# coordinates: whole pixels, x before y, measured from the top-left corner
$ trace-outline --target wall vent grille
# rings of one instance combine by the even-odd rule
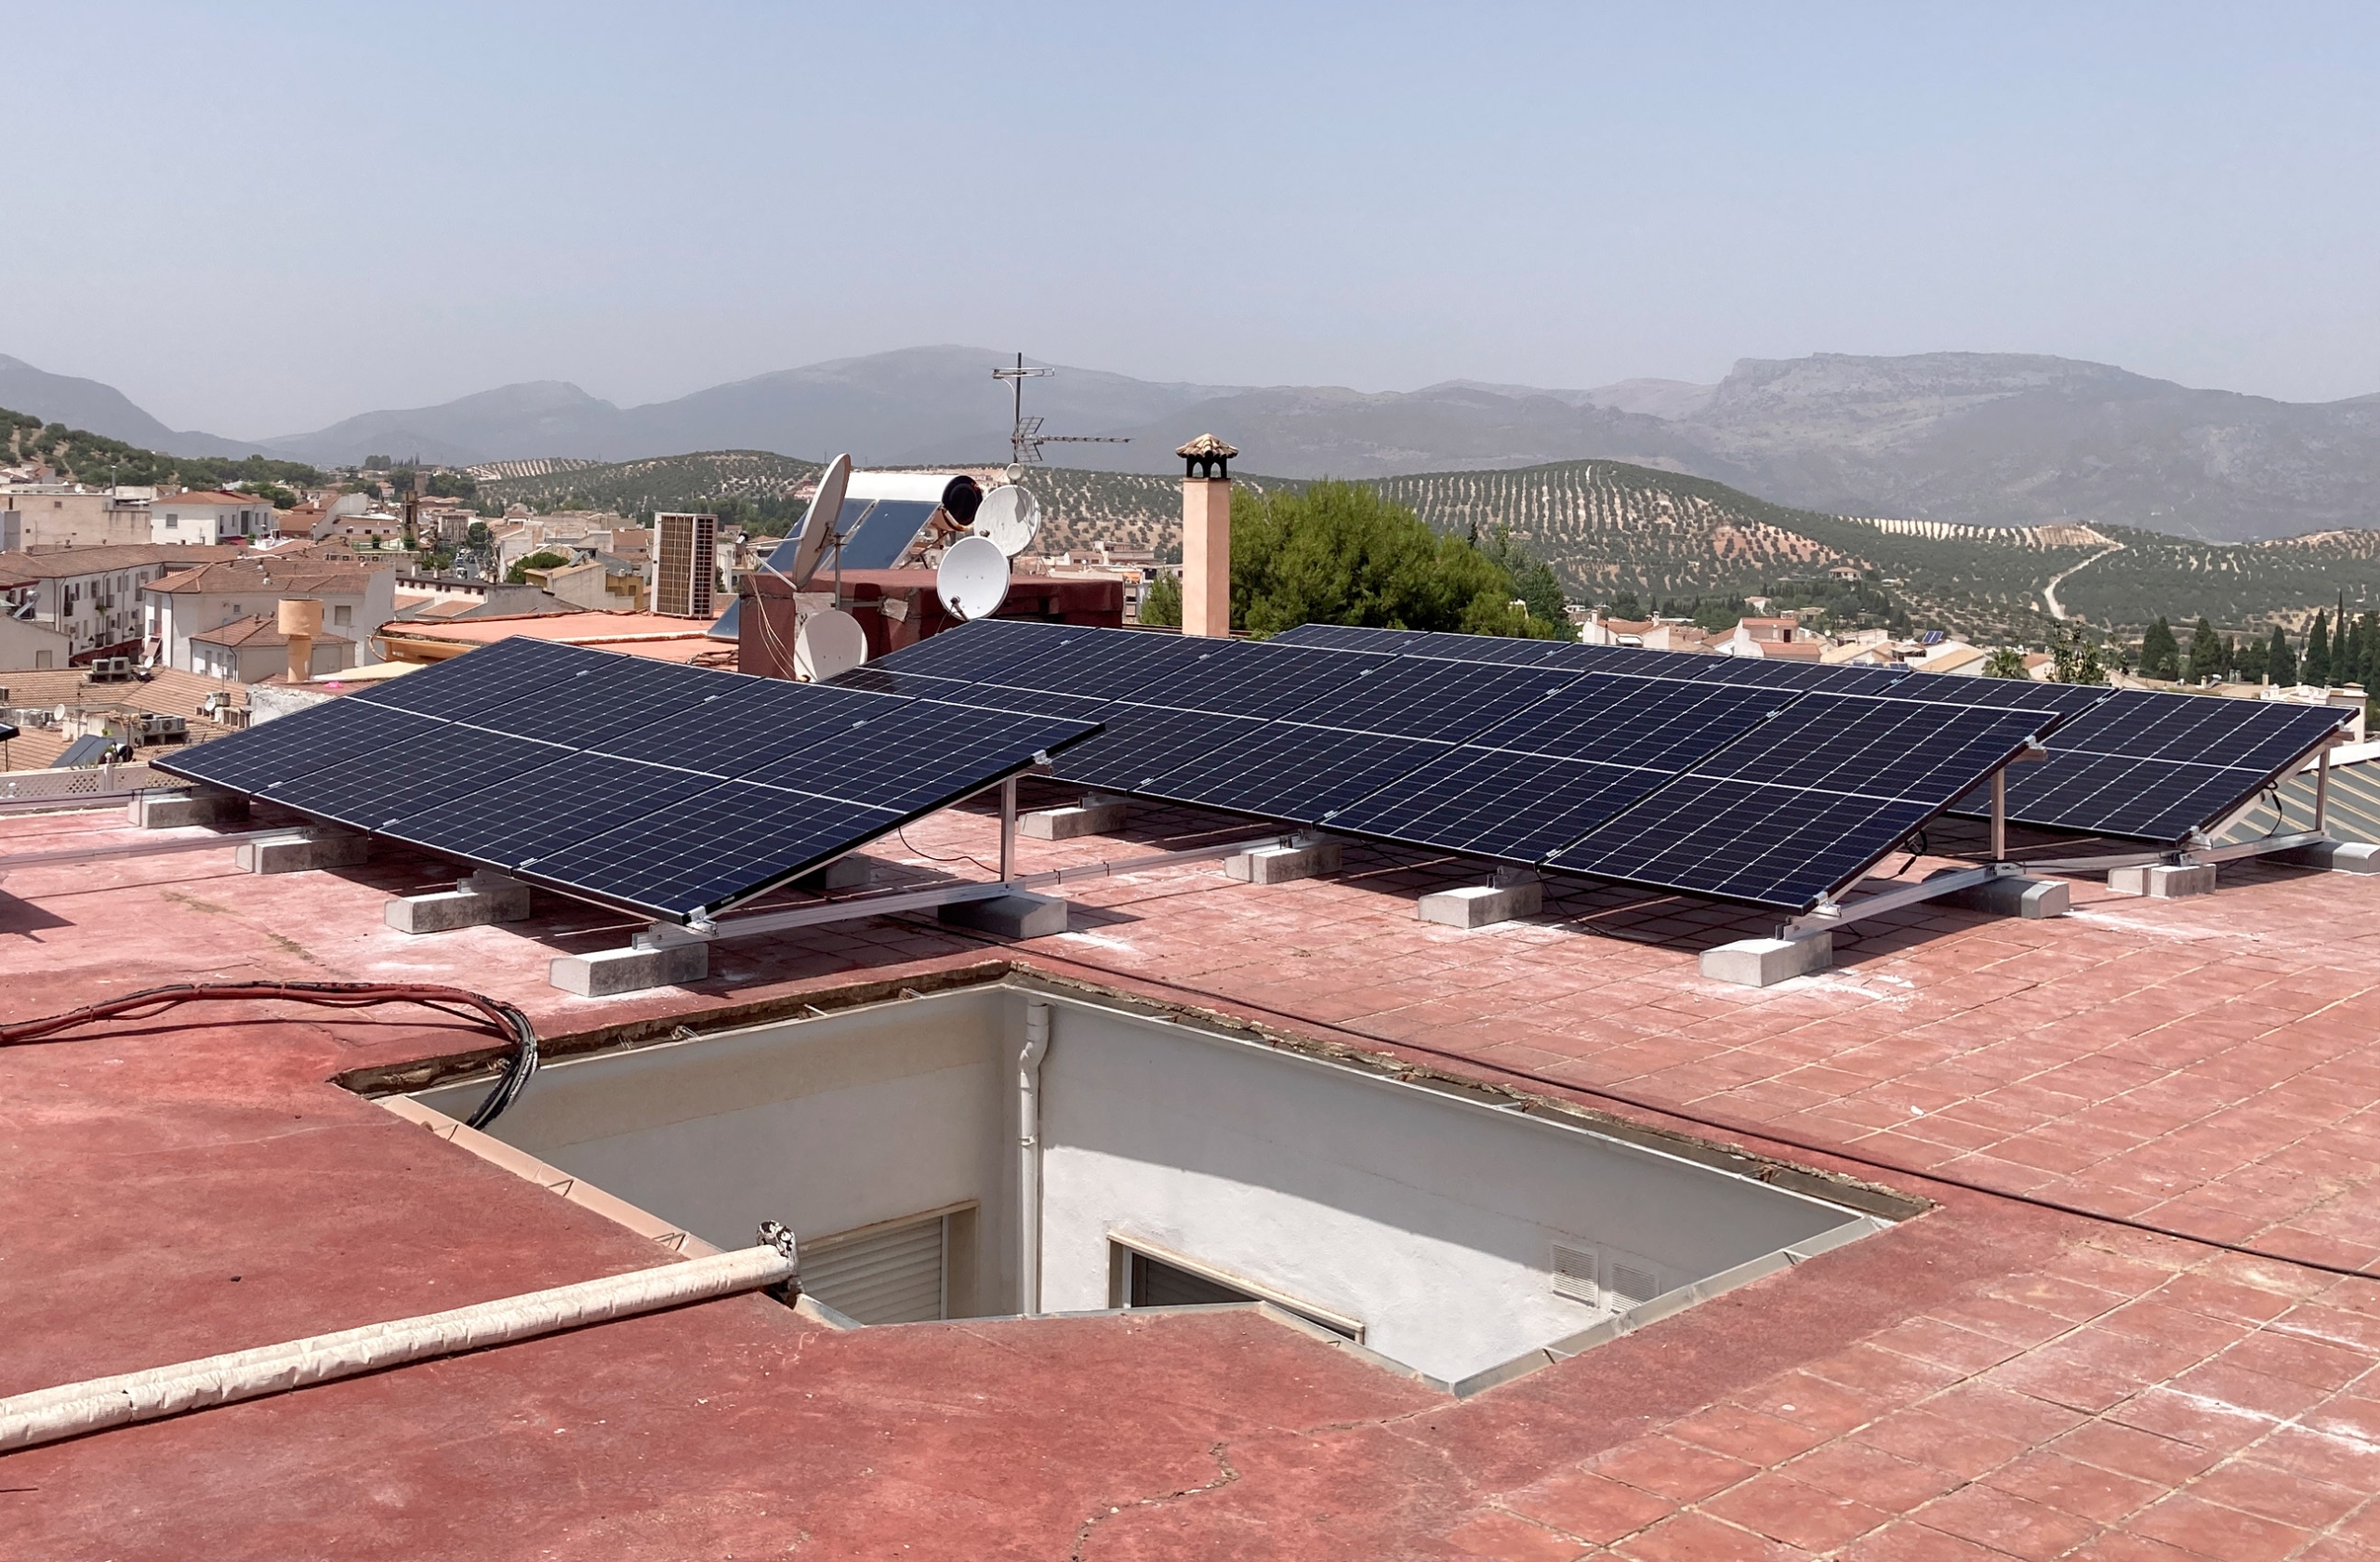
[[[1557,1294],[1595,1306],[1602,1305],[1602,1295],[1597,1281],[1597,1257],[1593,1249],[1557,1243],[1552,1245],[1552,1289]]]
[[[1651,1300],[1662,1291],[1655,1274],[1648,1268],[1615,1261],[1608,1266],[1608,1290],[1610,1293],[1610,1304],[1615,1310],[1623,1311]]]

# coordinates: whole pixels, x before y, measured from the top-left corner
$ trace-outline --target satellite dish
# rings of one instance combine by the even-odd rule
[[[1021,483],[1025,475],[1026,469],[1021,464],[1012,463],[1004,469],[1004,477],[1009,483]]]
[[[828,681],[864,663],[868,652],[864,629],[854,616],[837,608],[810,615],[797,631],[794,660],[797,676],[816,682]]]
[[[836,456],[824,470],[799,536],[791,576],[796,589],[806,589],[817,569],[832,534],[838,526],[852,465],[848,453]]]
[[[980,536],[969,536],[955,542],[945,553],[937,573],[937,593],[945,609],[962,621],[992,616],[1005,600],[1010,583],[1009,558],[992,539]]]
[[[978,508],[972,528],[975,534],[992,540],[1006,557],[1012,558],[1028,549],[1038,535],[1040,520],[1038,502],[1027,489],[1012,484],[993,489]]]

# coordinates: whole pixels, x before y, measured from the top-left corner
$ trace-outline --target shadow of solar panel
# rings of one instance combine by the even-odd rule
[[[1210,640],[1204,655],[1140,687],[1131,696],[1132,703],[1263,719],[1286,714],[1393,663],[1395,658],[1380,655],[1236,641]]]
[[[1551,867],[1650,887],[1677,890],[1799,912],[1852,881],[1937,809],[1925,804],[1891,799],[1728,783],[1689,774],[1674,779],[1642,802],[1548,859]]]
[[[1572,671],[1407,656],[1376,665],[1287,714],[1289,718],[1307,726],[1457,742],[1532,706],[1581,676]]]
[[[705,915],[798,877],[905,821],[898,813],[743,782],[722,782],[694,796],[660,807],[642,818],[521,862],[516,870],[527,877],[678,919]]]
[[[721,785],[719,777],[582,752],[509,777],[503,785],[403,814],[376,827],[380,834],[507,869],[516,868],[523,859],[549,855],[571,844],[606,833]]]
[[[174,750],[151,761],[172,774],[251,794],[285,776],[350,768],[377,748],[409,745],[443,729],[445,722],[367,704],[350,695],[222,738]]]
[[[567,757],[572,749],[452,724],[442,724],[429,732],[409,735],[403,742],[380,746],[329,767],[291,772],[259,788],[255,795],[352,827],[375,831],[392,818],[503,784],[512,776]],[[292,715],[271,724],[299,720]]]
[[[964,707],[909,701],[883,717],[823,735],[782,758],[747,772],[741,778],[755,784],[794,788],[813,796],[866,804],[905,814],[925,812],[980,790],[985,781],[1030,763],[1037,755],[1056,751],[1094,730],[1089,723]]]
[[[1250,738],[1268,724],[1261,720],[1117,702],[1106,707],[1101,718],[1106,729],[1056,757],[1055,774],[1067,781],[1126,791],[1141,790],[1175,767]]]
[[[1670,778],[1671,773],[1511,751],[1467,748],[1440,755],[1330,816],[1331,829],[1531,866],[1648,794]]]
[[[1451,745],[1399,736],[1273,722],[1260,732],[1181,765],[1133,789],[1145,793],[1231,812],[1313,824],[1448,751]]]

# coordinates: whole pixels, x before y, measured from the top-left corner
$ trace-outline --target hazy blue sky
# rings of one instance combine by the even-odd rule
[[[949,340],[1151,377],[1407,389],[1454,377],[1576,387],[1636,376],[1716,379],[1738,356],[2018,350],[2092,358],[2188,382],[2307,401],[2380,391],[2380,10],[2369,5],[1302,7],[975,6],[75,4],[12,8],[7,103],[16,178],[0,240],[0,352],[113,383],[172,424],[255,438],[529,378],[566,378],[627,405],[818,359]]]

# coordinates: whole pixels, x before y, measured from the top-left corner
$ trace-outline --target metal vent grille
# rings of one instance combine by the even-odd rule
[[[1623,1311],[1651,1300],[1662,1291],[1656,1274],[1647,1267],[1614,1261],[1608,1267],[1608,1286],[1611,1306],[1618,1311]]]
[[[1558,1243],[1552,1244],[1552,1289],[1555,1293],[1595,1306],[1602,1305],[1602,1293],[1597,1282],[1597,1261],[1594,1250]]]

